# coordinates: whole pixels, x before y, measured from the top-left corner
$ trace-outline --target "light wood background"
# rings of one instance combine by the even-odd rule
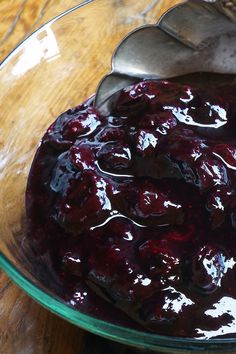
[[[0,270],[0,353],[3,354],[111,354],[133,354],[132,350],[119,345],[115,345],[110,342],[87,333],[57,317],[41,307],[25,294]],[[27,35],[51,18],[80,2],[81,1],[75,0],[0,0],[0,62]],[[156,2],[161,14],[171,6],[181,1],[179,0],[161,0]],[[147,4],[152,3],[153,0],[147,0]]]

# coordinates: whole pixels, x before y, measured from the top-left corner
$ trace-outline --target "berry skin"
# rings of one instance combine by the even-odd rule
[[[59,116],[55,122],[49,127],[45,135],[43,140],[58,150],[64,150],[71,146],[78,138],[89,135],[95,132],[98,127],[102,125],[103,119],[99,113],[96,108],[89,107],[85,104],[77,107],[77,108],[69,110]]]
[[[174,197],[168,191],[159,189],[151,182],[147,181],[136,185],[129,191],[128,199],[128,203],[130,207],[130,213],[134,216],[140,219],[144,222],[151,225],[172,224],[182,224],[184,217],[184,213],[182,205],[176,201]]]
[[[198,159],[204,154],[208,147],[205,140],[195,135],[194,131],[184,128],[186,129],[176,129],[168,135],[168,143],[165,147],[170,155],[178,161],[186,162],[191,166],[195,164]]]
[[[138,126],[142,129],[148,129],[156,131],[163,135],[167,135],[169,130],[175,128],[177,125],[177,121],[175,117],[172,112],[165,111],[157,114],[153,113],[151,114],[147,114],[141,117],[139,120]]]
[[[126,138],[126,131],[124,130],[120,127],[116,128],[117,127],[105,127],[100,133],[98,137],[99,138],[99,142],[104,143],[114,142],[118,142],[123,143]]]
[[[146,157],[150,155],[154,155],[157,150],[160,139],[159,134],[155,132],[153,133],[152,131],[148,130],[140,130],[137,132],[136,139],[136,149],[137,153],[143,157]]]
[[[199,187],[204,190],[206,190],[216,186],[224,186],[228,184],[228,177],[227,170],[224,165],[220,162],[214,159],[203,157],[205,158],[201,158],[199,162],[197,162],[196,166],[196,170],[199,182]]]
[[[218,144],[214,146],[213,150],[213,154],[217,157],[227,165],[228,165],[230,169],[232,169],[236,168],[236,145],[220,144]]]
[[[63,152],[58,158],[57,163],[54,168],[50,183],[50,187],[54,192],[59,193],[64,196],[67,193],[68,187],[72,181],[79,180],[81,173],[72,163],[70,160],[68,152]]]
[[[228,212],[228,210],[233,210],[235,203],[235,192],[231,187],[227,186],[216,186],[216,187],[212,189],[208,196],[206,207],[210,214],[210,222],[213,229],[215,229],[223,225]]]
[[[62,258],[62,263],[61,267],[64,274],[71,276],[82,277],[83,275],[83,262],[79,251],[75,252],[76,251],[69,251],[65,253]]]
[[[192,273],[193,271],[192,280],[193,284],[201,291],[209,293],[216,291],[221,285],[222,279],[227,270],[226,266],[227,256],[224,251],[213,245],[205,245],[197,252],[193,259],[192,266]]]
[[[111,171],[109,170],[114,171],[124,170],[130,168],[132,163],[132,157],[130,149],[128,145],[123,145],[115,143],[110,143],[102,146],[100,150],[97,155],[98,156],[98,160],[101,166],[106,170]]]
[[[152,276],[156,277],[156,276],[161,278],[162,283],[167,281],[167,279],[171,279],[171,281],[178,281],[180,276],[180,265],[181,261],[179,257],[175,253],[173,247],[169,241],[163,240],[149,240],[139,246],[139,254],[142,260],[148,268],[149,271]]]
[[[77,232],[80,230],[94,226],[94,222],[100,223],[103,218],[108,215],[111,210],[111,203],[108,195],[112,193],[110,184],[104,179],[95,175],[93,171],[84,171],[78,183],[70,184],[66,196],[58,200],[55,210],[54,219],[68,231]]]
[[[79,137],[93,133],[101,124],[101,119],[98,112],[95,108],[90,108],[86,110],[84,111],[86,112],[79,112],[78,114],[74,115],[73,114],[73,119],[70,120],[64,124],[62,134],[64,138],[70,140],[74,141],[75,140]]]
[[[69,151],[70,161],[73,165],[76,168],[80,171],[89,170],[94,170],[96,167],[94,165],[95,156],[97,148],[93,144],[85,143],[87,142],[82,142],[78,145],[74,145],[76,146],[71,147]]]

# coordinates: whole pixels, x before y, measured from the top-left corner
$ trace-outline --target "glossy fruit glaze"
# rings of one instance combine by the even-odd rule
[[[110,116],[104,116],[94,107],[91,99],[59,116],[44,135],[33,162],[28,181],[26,197],[29,237],[36,258],[48,259],[58,277],[64,299],[79,310],[109,321],[163,334],[186,337],[208,338],[223,336],[236,337],[236,109],[236,82],[229,78],[195,75],[175,81],[143,81],[122,90],[112,101]]]

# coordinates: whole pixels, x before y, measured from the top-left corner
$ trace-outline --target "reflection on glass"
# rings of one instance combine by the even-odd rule
[[[56,38],[52,30],[49,25],[45,29],[36,36],[31,38],[27,41],[27,45],[23,47],[22,53],[12,71],[12,74],[16,76],[20,76],[26,73],[30,69],[39,64],[42,59],[49,61],[56,59],[60,53]]]

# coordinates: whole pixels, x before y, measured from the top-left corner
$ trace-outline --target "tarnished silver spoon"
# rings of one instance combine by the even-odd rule
[[[95,98],[95,105],[105,112],[109,112],[109,99],[117,92],[140,79],[148,78],[157,79],[165,79],[195,72],[205,72],[231,74],[236,74],[236,0],[232,1],[216,0],[190,0],[176,6],[163,15],[156,25],[145,25],[135,30],[125,37],[115,50],[112,59],[112,68],[111,72],[103,78],[98,87]]]

